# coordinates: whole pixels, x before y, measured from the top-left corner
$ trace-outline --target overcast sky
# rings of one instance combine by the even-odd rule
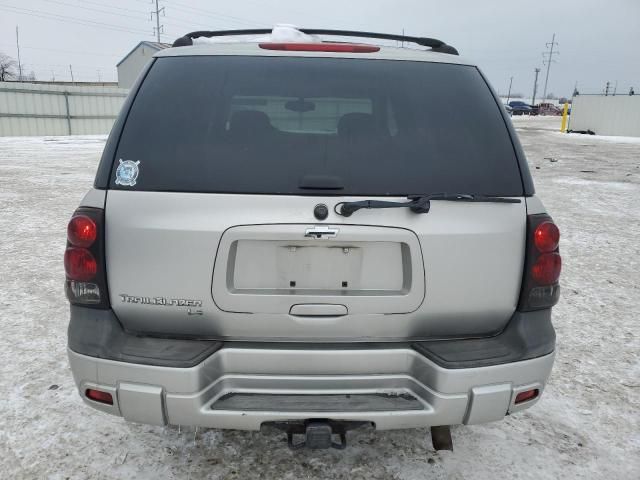
[[[531,95],[535,67],[542,68],[539,84],[543,89],[545,69],[542,53],[555,32],[560,54],[551,68],[548,91],[560,95],[570,95],[577,80],[580,92],[593,93],[603,90],[606,80],[618,85],[618,92],[627,92],[632,84],[640,94],[640,0],[539,0],[534,2],[522,0],[339,0],[307,1],[299,0],[159,0],[165,9],[163,41],[171,42],[185,32],[202,29],[269,27],[276,23],[290,23],[305,27],[350,29],[397,33],[438,38],[457,47],[462,55],[476,61],[499,92],[506,93],[513,75],[513,92]],[[81,81],[116,81],[116,63],[140,40],[153,40],[153,24],[149,15],[155,0],[0,0],[0,51],[17,58],[15,26],[19,25],[22,62],[26,72],[34,71],[38,79],[70,80],[69,64],[73,64],[74,78]]]

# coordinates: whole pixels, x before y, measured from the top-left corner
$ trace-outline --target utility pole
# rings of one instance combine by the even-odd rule
[[[512,86],[513,76],[510,77],[510,82],[509,87],[507,99],[507,104],[509,103],[511,91]]]
[[[151,20],[153,20],[154,14],[156,19],[156,27],[154,27],[154,33],[157,38],[157,42],[160,43],[161,41],[161,34],[163,31],[164,25],[160,25],[159,16],[160,18],[160,13],[165,14],[165,7],[159,7],[159,0],[155,0],[155,11],[151,12]]]
[[[535,105],[535,100],[537,91],[538,77],[540,70],[540,68],[535,68],[534,73],[535,71],[535,77],[533,89],[533,93],[531,103],[533,105]]]
[[[16,40],[17,48],[18,64],[19,74],[18,81],[22,81],[23,77],[22,68],[22,66],[20,54],[19,39],[19,30],[17,25],[16,27]]]
[[[610,86],[610,82],[608,81],[607,80],[605,87],[605,96],[608,96]]]
[[[102,82],[101,77],[101,73],[99,68],[97,71],[98,78],[98,82],[100,83]]]
[[[554,62],[553,55],[558,55],[559,53],[558,51],[554,51],[554,48],[559,45],[555,40],[555,32],[552,38],[552,42],[546,44],[547,48],[549,48],[549,52],[543,52],[543,63],[546,62],[547,67],[545,83],[543,95],[543,98],[546,99],[547,91],[547,86],[548,82],[551,63]]]
[[[71,78],[71,82],[74,83],[74,77],[73,73],[72,66],[70,63],[69,67]]]

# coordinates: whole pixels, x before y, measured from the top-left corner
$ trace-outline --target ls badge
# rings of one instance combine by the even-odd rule
[[[119,164],[116,171],[116,177],[115,184],[125,186],[135,186],[139,173],[139,167],[140,161],[124,160],[120,159]]]

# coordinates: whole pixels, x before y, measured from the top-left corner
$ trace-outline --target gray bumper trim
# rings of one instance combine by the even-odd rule
[[[554,351],[555,347],[555,332],[551,322],[551,308],[527,313],[516,312],[504,330],[494,337],[458,340],[449,340],[425,342],[416,342],[411,345],[415,350],[443,367],[452,369],[477,367],[502,364],[526,360],[546,355]]]
[[[222,342],[207,340],[189,340],[162,338],[135,335],[125,332],[112,310],[103,310],[76,306],[72,305],[68,333],[68,347],[75,352],[93,357],[137,364],[185,368],[191,367],[198,364],[222,347]]]
[[[71,318],[68,330],[68,345],[71,351],[87,356],[137,364],[184,368],[194,367],[222,348],[325,350],[358,350],[411,348],[440,366],[449,369],[471,368],[516,362],[539,357],[553,352],[555,347],[555,333],[551,323],[551,309],[524,313],[516,312],[506,327],[500,334],[488,338],[459,339],[415,342],[343,343],[282,343],[171,339],[136,335],[125,332],[112,310],[102,310],[71,306]]]

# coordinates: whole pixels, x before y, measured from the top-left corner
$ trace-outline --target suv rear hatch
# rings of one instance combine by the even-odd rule
[[[317,57],[273,56],[177,56],[157,59],[140,87],[125,122],[111,169],[106,206],[106,252],[109,290],[113,310],[128,330],[165,334],[240,339],[354,341],[444,337],[489,334],[501,329],[516,309],[522,276],[526,221],[525,204],[432,202],[429,213],[413,213],[408,209],[360,210],[347,219],[333,212],[338,202],[375,198],[403,202],[408,195],[441,192],[517,197],[524,195],[516,151],[499,105],[476,67],[444,63],[334,57],[319,53]],[[135,183],[118,181],[118,167],[130,159],[137,167]],[[314,207],[324,203],[330,212],[326,221],[314,218]]]

